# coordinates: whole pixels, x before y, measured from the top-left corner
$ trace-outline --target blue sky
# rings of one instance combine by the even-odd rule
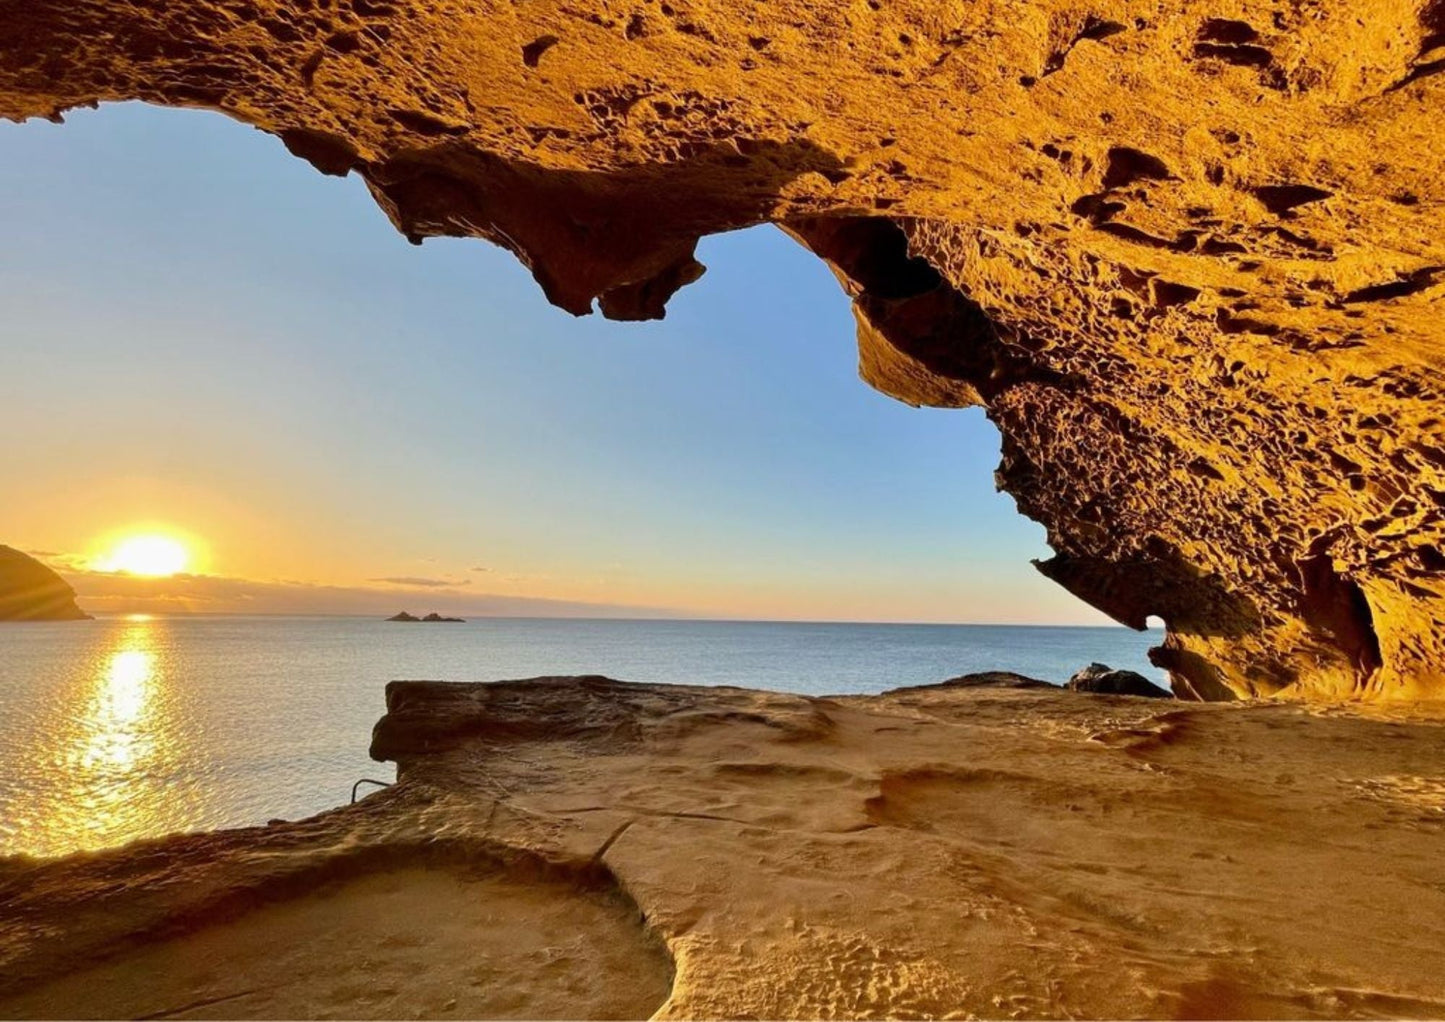
[[[257,584],[251,609],[335,609],[320,592],[427,592],[440,605],[464,609],[487,596],[715,616],[809,619],[1101,623],[1103,618],[1036,574],[1028,558],[1047,555],[1041,531],[992,488],[999,439],[980,411],[915,410],[878,395],[858,379],[849,305],[825,266],[771,227],[703,240],[699,254],[709,272],[675,297],[664,322],[621,325],[555,310],[512,257],[480,241],[434,240],[413,248],[395,233],[357,179],[323,178],[270,137],[215,114],[127,105],[72,113],[65,126],[0,124],[0,208],[8,237],[0,255],[0,483],[0,542],[43,552],[106,609],[131,606],[86,565],[108,538],[141,527],[188,536],[197,552],[189,609],[235,610],[205,578]]]

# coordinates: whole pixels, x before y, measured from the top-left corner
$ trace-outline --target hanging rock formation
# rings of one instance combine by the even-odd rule
[[[74,589],[58,575],[39,561],[9,546],[0,545],[0,621],[54,621],[87,620],[91,617],[77,606]]]
[[[358,173],[407,237],[481,236],[515,252],[557,306],[626,320],[661,316],[669,296],[702,273],[693,251],[699,236],[772,220],[829,262],[855,303],[863,377],[902,401],[943,406],[983,405],[1004,436],[999,483],[1046,530],[1056,554],[1038,568],[1086,601],[1132,627],[1161,616],[1169,634],[1156,656],[1181,696],[1440,699],[1445,693],[1445,436],[1440,417],[1445,279],[1445,150],[1437,130],[1445,89],[1445,2],[1434,0],[1130,0],[1092,7],[1072,0],[797,0],[739,5],[719,0],[577,0],[573,2],[330,0],[34,0],[10,6],[0,40],[0,117],[56,117],[73,106],[128,99],[216,109],[271,133],[326,174]]]

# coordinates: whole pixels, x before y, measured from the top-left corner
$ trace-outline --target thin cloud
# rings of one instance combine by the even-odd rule
[[[402,576],[398,577],[385,577],[368,579],[367,581],[402,586],[428,588],[443,588],[470,585],[470,580],[462,580],[456,581],[423,577]]]
[[[27,552],[30,556],[49,562],[54,567],[69,570],[86,570],[88,558],[81,554],[39,550],[28,550]]]
[[[220,576],[191,575],[157,578],[61,568],[60,573],[76,590],[82,607],[94,613],[213,613],[332,614],[386,617],[405,607],[408,598],[404,590],[295,581],[257,580]],[[428,588],[425,607],[411,609],[461,616],[592,617],[679,617],[676,609],[474,592],[449,586]]]

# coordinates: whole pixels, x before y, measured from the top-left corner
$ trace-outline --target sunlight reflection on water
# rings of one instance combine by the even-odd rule
[[[99,679],[84,720],[88,733],[85,747],[76,766],[83,770],[94,771],[108,767],[124,769],[134,768],[137,761],[149,753],[142,719],[148,709],[155,669],[153,653],[140,649],[127,649],[115,653]]]
[[[97,648],[85,673],[87,688],[80,702],[81,712],[69,717],[59,730],[62,767],[55,779],[61,782],[33,805],[26,837],[27,846],[39,854],[55,854],[77,846],[90,847],[117,844],[165,829],[167,823],[184,819],[185,811],[154,786],[136,782],[165,772],[166,759],[176,757],[181,740],[166,712],[166,647],[163,623],[144,618],[126,621],[111,639]]]
[[[0,850],[8,843],[35,855],[56,855],[79,849],[105,847],[193,826],[196,820],[197,783],[173,783],[181,773],[203,776],[208,756],[197,744],[200,736],[184,726],[175,711],[172,642],[168,621],[141,616],[109,622],[100,628],[28,728],[20,733],[34,743],[49,741],[49,768],[38,772],[21,762],[18,797],[0,800],[6,819],[0,822]]]
[[[0,628],[0,854],[52,856],[184,831],[263,824],[271,818],[304,816],[343,804],[356,777],[391,777],[391,768],[370,762],[367,752],[371,726],[383,712],[382,690],[389,677],[352,650],[353,638],[327,622],[196,620],[138,615],[85,622],[33,623]]]

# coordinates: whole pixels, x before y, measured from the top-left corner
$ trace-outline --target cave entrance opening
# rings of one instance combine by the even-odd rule
[[[11,333],[3,395],[10,436],[48,420],[65,459],[21,456],[12,467],[44,482],[36,492],[66,492],[76,479],[98,480],[92,505],[117,496],[143,506],[123,478],[148,478],[176,517],[202,517],[232,581],[260,572],[338,587],[409,586],[441,598],[484,591],[509,612],[679,613],[693,617],[1110,626],[1106,619],[1034,572],[1029,559],[1048,555],[1041,530],[992,487],[1000,437],[980,410],[909,409],[859,382],[848,301],[820,259],[769,225],[703,239],[698,254],[709,272],[675,296],[663,321],[639,324],[571,317],[549,306],[511,255],[473,240],[436,239],[414,249],[389,226],[358,179],[323,178],[270,137],[208,112],[126,104],[70,113],[66,126],[0,124],[0,188],[9,198],[10,266],[0,299]],[[6,510],[16,530],[56,513],[31,500]],[[1146,670],[1144,636],[1118,666]],[[234,594],[193,579],[224,609]],[[1073,660],[1105,659],[1081,648]]]

